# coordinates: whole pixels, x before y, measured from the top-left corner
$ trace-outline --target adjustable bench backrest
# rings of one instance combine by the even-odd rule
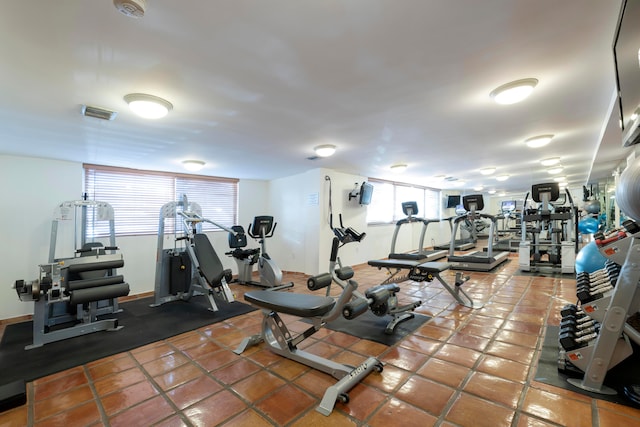
[[[220,286],[224,277],[230,275],[230,270],[225,270],[221,261],[211,244],[209,239],[206,234],[198,233],[193,236],[194,250],[195,254],[200,265],[200,271],[210,285],[214,287]]]

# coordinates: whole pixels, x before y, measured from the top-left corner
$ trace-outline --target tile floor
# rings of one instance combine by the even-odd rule
[[[415,311],[434,317],[415,332],[391,347],[324,329],[303,343],[311,351],[342,362],[356,364],[372,354],[386,363],[383,373],[373,373],[351,390],[349,405],[339,403],[328,418],[315,410],[326,388],[334,382],[329,376],[273,354],[261,345],[250,349],[240,356],[231,352],[244,337],[259,331],[261,320],[260,310],[40,379],[27,385],[28,401],[26,405],[0,414],[0,426],[332,426],[491,426],[640,426],[640,410],[607,402],[533,381],[546,324],[558,325],[560,307],[575,300],[575,281],[571,276],[556,278],[518,275],[517,258],[512,254],[512,260],[490,273],[470,273],[471,280],[464,285],[475,300],[485,302],[484,308],[474,310],[458,306],[436,281],[429,283],[403,282],[401,300],[421,299],[424,304]],[[380,282],[386,273],[363,265],[355,267],[357,280],[363,290]],[[296,292],[306,292],[305,279],[302,275],[291,275]],[[294,331],[306,329],[307,325],[290,318]],[[233,285],[238,297],[250,288]],[[454,274],[448,271],[445,275],[450,281]]]

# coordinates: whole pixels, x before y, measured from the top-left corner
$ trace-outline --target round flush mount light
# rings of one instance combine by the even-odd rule
[[[550,142],[554,136],[553,134],[547,134],[545,135],[541,135],[532,137],[525,140],[525,144],[529,147],[532,148],[539,148],[545,146],[550,143]]]
[[[511,82],[498,87],[491,92],[490,96],[496,103],[506,105],[517,103],[522,101],[528,97],[536,86],[539,80],[532,78],[528,78]]]
[[[395,164],[390,167],[391,171],[395,173],[400,173],[404,172],[407,168],[408,167],[407,164],[401,163],[399,164]]]
[[[331,144],[322,144],[324,145],[319,145],[313,148],[317,156],[322,157],[328,157],[334,154],[336,150],[336,146]]]
[[[137,93],[125,95],[123,99],[127,102],[131,110],[138,116],[148,119],[158,119],[165,116],[172,110],[173,106],[171,103],[159,97],[147,94]]]
[[[205,166],[205,162],[198,160],[184,160],[182,163],[184,168],[188,170],[188,171],[195,172],[199,171]]]
[[[486,176],[491,175],[494,173],[495,173],[496,169],[495,167],[490,167],[482,169],[480,171],[481,174]]]
[[[560,163],[560,158],[558,157],[553,157],[549,158],[543,159],[539,162],[544,166],[552,166]]]
[[[557,165],[547,170],[548,173],[553,175],[554,174],[558,174],[562,172],[563,170],[563,166],[561,165]]]
[[[506,174],[502,175],[500,175],[495,177],[496,180],[499,181],[505,181],[509,179],[510,175]]]

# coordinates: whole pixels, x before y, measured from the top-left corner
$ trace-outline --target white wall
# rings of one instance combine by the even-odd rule
[[[0,245],[0,257],[3,263],[3,282],[0,286],[0,319],[9,318],[32,313],[33,303],[20,302],[13,288],[15,280],[21,279],[30,280],[38,278],[39,272],[38,264],[47,263],[49,251],[49,240],[54,208],[60,201],[79,199],[82,193],[82,165],[70,162],[0,155],[0,175],[2,186],[0,193],[2,204],[0,211],[0,224],[2,224],[2,245]]]

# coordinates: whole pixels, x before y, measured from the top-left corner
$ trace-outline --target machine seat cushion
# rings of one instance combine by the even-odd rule
[[[235,248],[231,253],[232,256],[238,259],[239,259],[243,260],[253,256],[260,253],[260,248],[246,249]]]
[[[380,268],[392,268],[407,269],[411,269],[415,267],[421,263],[418,261],[405,260],[407,261],[391,259],[386,260],[382,260],[372,260],[368,261],[368,265]]]
[[[268,309],[279,313],[283,313],[306,318],[322,316],[328,313],[334,306],[336,302],[334,298],[313,295],[263,290],[246,292],[244,296],[246,301],[259,307]]]
[[[450,268],[451,264],[446,262],[427,262],[418,265],[417,268],[423,272],[427,273],[429,272],[434,273],[438,273],[446,270]]]

